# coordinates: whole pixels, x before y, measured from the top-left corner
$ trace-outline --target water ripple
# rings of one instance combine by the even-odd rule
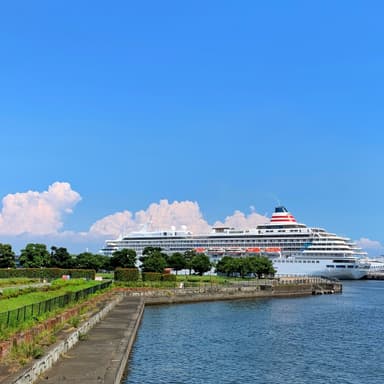
[[[384,282],[377,281],[345,282],[343,294],[287,299],[249,300],[152,307],[146,308],[142,324],[129,362],[125,384],[180,383],[228,384],[243,383],[278,384],[282,383],[309,384],[335,383],[340,384],[380,384],[384,382],[384,349],[382,343],[384,311]]]

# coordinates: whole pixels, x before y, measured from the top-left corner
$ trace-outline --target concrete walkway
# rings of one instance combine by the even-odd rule
[[[84,339],[79,342],[49,370],[45,372],[42,376],[36,383],[41,384],[56,384],[60,383],[73,384],[101,383],[106,384],[115,384],[120,383],[136,334],[141,318],[144,306],[142,299],[135,297],[124,297],[122,301],[113,308],[106,317],[102,320],[84,336]]]

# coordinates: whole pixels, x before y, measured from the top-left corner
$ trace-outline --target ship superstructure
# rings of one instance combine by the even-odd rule
[[[270,257],[278,274],[305,275],[322,275],[331,277],[357,279],[362,277],[368,272],[360,266],[359,259],[366,254],[354,243],[348,238],[342,237],[320,228],[312,228],[297,222],[293,215],[283,206],[278,206],[275,210],[269,222],[248,230],[242,230],[226,227],[215,227],[210,234],[195,235],[185,230],[181,231],[177,230],[149,232],[145,231],[132,233],[114,240],[107,240],[105,247],[100,251],[106,255],[112,255],[114,251],[124,248],[134,249],[140,256],[146,246],[159,247],[166,253],[183,252],[193,249],[197,252],[206,253],[213,261],[217,261],[225,255],[239,257],[261,254]]]

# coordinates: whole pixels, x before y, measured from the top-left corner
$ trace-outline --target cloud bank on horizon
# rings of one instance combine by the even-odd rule
[[[56,182],[49,186],[48,190],[43,192],[29,191],[21,193],[9,194],[2,199],[2,208],[0,214],[0,234],[11,235],[19,235],[25,233],[40,235],[53,234],[58,233],[62,227],[65,214],[69,214],[73,212],[73,208],[81,199],[80,194],[72,189],[69,183],[61,182]]]
[[[146,211],[142,210],[133,214],[129,211],[120,212],[104,217],[91,226],[90,233],[105,235],[112,235],[116,236],[133,231],[139,230],[145,227],[149,230],[156,230],[167,229],[173,227],[179,229],[184,226],[193,233],[206,233],[210,231],[212,226],[204,219],[197,202],[185,201],[169,203],[165,198],[158,203],[152,203]],[[268,221],[268,218],[257,213],[253,212],[248,215],[236,210],[234,214],[225,218],[224,222],[216,221],[213,226],[229,226],[239,228],[249,228]]]
[[[134,213],[127,210],[103,217],[92,224],[88,231],[80,232],[62,230],[64,224],[65,216],[73,213],[74,208],[81,200],[80,194],[72,189],[71,185],[66,182],[54,182],[44,192],[31,191],[9,194],[2,199],[2,205],[0,213],[0,235],[7,237],[8,241],[22,237],[31,241],[37,241],[41,239],[79,244],[86,246],[104,241],[108,237],[113,238],[134,231],[142,230],[145,226],[148,230],[159,230],[174,227],[179,229],[184,226],[193,233],[206,233],[213,227],[205,220],[197,202],[187,201],[175,201],[170,203],[165,198],[158,203],[153,203],[145,210],[141,210]],[[259,214],[251,206],[251,213],[247,214],[237,210],[232,215],[228,216],[222,221],[216,221],[213,226],[226,226],[238,228],[247,228],[254,227],[269,220],[266,216]],[[361,238],[355,242],[365,250],[383,253],[384,247],[380,242],[366,238]]]

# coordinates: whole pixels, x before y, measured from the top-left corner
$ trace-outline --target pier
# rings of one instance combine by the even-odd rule
[[[142,316],[145,304],[141,298],[125,296],[110,311],[110,312],[87,333],[81,334],[78,341],[73,348],[65,352],[65,345],[68,341],[52,346],[45,356],[26,369],[4,380],[0,384],[57,384],[61,383],[80,384],[90,383],[95,384],[120,384],[125,369],[129,354],[133,345]],[[53,360],[60,358],[57,363],[53,365]]]
[[[365,278],[365,279],[370,280],[384,280],[384,272],[371,272],[373,273],[368,273],[368,274]]]

